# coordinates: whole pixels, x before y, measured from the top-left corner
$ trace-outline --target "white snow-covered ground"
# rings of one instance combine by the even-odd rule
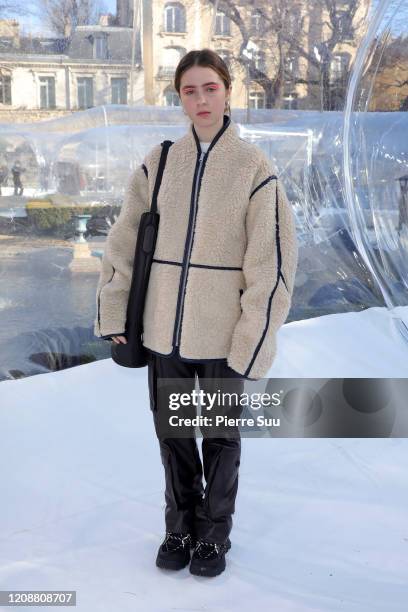
[[[85,612],[271,610],[278,612],[406,612],[408,605],[408,442],[406,438],[379,439],[242,438],[240,481],[226,572],[213,579],[193,577],[187,568],[179,572],[166,572],[155,567],[156,552],[164,534],[164,477],[148,399],[147,368],[135,370],[118,367],[108,359],[54,373],[0,383],[1,480],[0,529],[0,590],[77,590],[77,609]],[[278,355],[268,377],[408,377],[408,347],[394,331],[388,311],[374,307],[364,312],[329,316],[284,325],[278,333]]]

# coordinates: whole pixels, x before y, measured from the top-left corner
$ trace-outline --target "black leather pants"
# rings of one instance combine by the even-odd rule
[[[158,391],[157,378],[174,378],[178,393],[190,393],[195,387],[195,376],[198,376],[199,389],[209,393],[214,393],[218,390],[230,392],[243,393],[244,381],[237,373],[230,369],[225,361],[212,360],[205,362],[183,362],[177,356],[163,357],[149,353],[148,372],[150,402],[165,475],[165,523],[167,531],[190,532],[196,537],[211,542],[224,542],[230,534],[238,486],[238,475],[241,451],[241,440],[238,428],[233,426],[223,431],[219,438],[216,429],[199,426],[203,436],[202,443],[203,466],[201,462],[193,426],[188,437],[163,437],[159,425],[160,417],[168,411],[168,397]],[[216,406],[211,409],[211,415],[220,414],[237,417],[241,416],[242,408],[240,404],[231,402],[227,409],[224,405],[220,411]],[[189,405],[183,411],[183,415],[197,416],[197,406]],[[203,470],[206,483],[205,490],[202,482]],[[201,413],[210,414],[202,408]]]

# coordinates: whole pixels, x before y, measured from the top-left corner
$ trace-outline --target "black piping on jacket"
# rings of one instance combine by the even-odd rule
[[[184,303],[187,285],[189,267],[229,270],[242,270],[242,267],[226,266],[214,266],[203,264],[191,264],[190,259],[194,242],[195,227],[197,216],[199,195],[208,155],[218,140],[232,121],[228,115],[224,115],[224,121],[223,125],[211,142],[202,160],[201,170],[197,178],[197,174],[200,168],[201,146],[193,124],[192,129],[197,148],[197,157],[193,180],[193,185],[191,195],[189,220],[182,263],[168,260],[161,260],[153,257],[153,262],[165,264],[182,266],[180,278],[172,345],[174,349],[168,354],[159,353],[146,347],[149,352],[164,357],[178,356],[181,360],[189,362],[227,361],[227,358],[211,359],[189,359],[180,355],[179,348],[182,330],[182,322],[184,310]],[[270,175],[255,188],[250,195],[250,200],[256,192],[272,180],[276,179],[276,234],[277,256],[277,279],[269,297],[267,311],[265,327],[248,366],[245,371],[243,377],[252,380],[256,380],[249,377],[250,371],[256,359],[268,330],[273,297],[281,279],[288,291],[288,287],[282,272],[282,261],[279,231],[279,211],[277,175]],[[143,163],[141,166],[147,179],[148,173],[146,167]],[[99,295],[98,300],[98,322],[99,318]],[[115,269],[109,282],[113,279]],[[190,239],[191,238],[191,247],[189,250]],[[184,291],[182,290],[184,280]],[[102,336],[106,338],[111,336]]]
[[[208,269],[223,270],[241,270],[242,272],[242,267],[230,266],[222,266],[202,264],[195,264],[190,262],[188,267],[196,267]],[[182,262],[177,262],[169,260],[165,260],[154,258],[151,260],[156,263],[160,263],[165,264],[183,266]]]
[[[261,188],[267,184],[267,183],[273,179],[277,179],[278,177],[275,175],[271,175],[265,179],[254,189],[250,195],[249,199],[251,199],[256,192]]]
[[[279,215],[278,184],[276,179],[276,217],[276,235],[277,257],[277,278],[269,298],[267,311],[266,322],[262,335],[255,349],[251,360],[243,375],[248,376],[254,362],[260,350],[269,326],[271,309],[272,305],[273,297],[281,279],[287,288],[286,282],[281,271],[282,261],[279,231]],[[267,178],[261,185],[269,181]],[[258,188],[251,194],[252,196]],[[274,178],[278,179],[275,175]]]

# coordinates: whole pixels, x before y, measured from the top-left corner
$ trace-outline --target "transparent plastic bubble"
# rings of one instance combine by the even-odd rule
[[[0,354],[0,379],[14,378],[74,365],[110,355],[110,345],[93,336],[95,293],[106,236],[119,213],[130,175],[151,148],[164,139],[177,140],[189,129],[190,121],[179,106],[158,106],[113,104],[99,106],[48,121],[1,125],[1,162],[4,172],[1,184],[0,233]],[[407,2],[380,2],[372,12],[362,13],[359,46],[353,60],[344,107],[336,110],[271,109],[233,108],[231,114],[242,138],[258,145],[273,162],[284,185],[296,219],[300,253],[289,321],[386,305],[403,319],[402,308],[407,302],[407,180],[407,88],[402,83],[386,96],[384,82],[388,70],[394,70],[397,51],[406,41],[406,24],[403,17]],[[20,186],[14,184],[10,168],[20,160]],[[326,93],[323,81],[317,99],[324,105]],[[325,59],[324,47],[317,48],[317,56],[323,67]],[[174,99],[174,91],[169,89],[169,99]]]
[[[399,329],[408,340],[408,318],[402,307],[407,305],[408,273],[407,261],[408,237],[408,151],[407,147],[408,119],[407,53],[402,51],[407,45],[406,1],[383,0],[379,3],[371,21],[366,35],[358,50],[349,86],[345,111],[344,132],[344,170],[346,201],[350,222],[350,229],[359,251],[381,292],[388,308],[392,310]]]

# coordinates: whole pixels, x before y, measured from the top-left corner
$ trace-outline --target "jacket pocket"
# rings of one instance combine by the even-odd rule
[[[224,357],[231,344],[231,338],[236,325],[242,314],[239,295],[239,289],[244,286],[244,279],[241,271],[210,268],[190,267],[186,287],[181,329],[181,341],[182,349],[187,353],[194,354],[201,343],[204,348],[201,354],[202,358],[210,358],[216,356]]]
[[[110,279],[104,284],[102,286],[99,290],[97,301],[97,316],[99,328],[101,327],[101,320],[100,316],[101,310],[101,298],[102,292],[108,284],[112,282],[114,276],[116,271],[114,267],[112,266],[113,271]]]
[[[179,479],[177,476],[177,469],[174,463],[175,459],[171,450],[167,445],[168,444],[162,442],[160,445],[161,458],[165,473],[165,499],[167,508],[169,508],[174,511],[179,511],[183,509],[183,505],[180,498],[181,486]]]
[[[210,517],[213,520],[219,519],[235,512],[235,503],[238,487],[240,458],[239,460],[240,452],[239,447],[222,445],[217,451],[219,451],[214,459],[207,487],[205,504]]]
[[[216,449],[216,455],[212,458],[211,467],[211,472],[206,483],[206,487],[204,499],[204,505],[211,518],[214,518],[214,513],[215,515],[217,509],[216,504],[216,498],[214,494],[214,482],[217,475],[217,470],[220,457],[222,450],[221,446]]]
[[[280,278],[282,281],[285,287],[289,294],[288,286],[286,282],[285,278],[283,274],[282,270],[281,268],[279,272]]]
[[[244,291],[243,289],[239,289],[239,296],[240,304],[241,312],[242,314],[242,310],[241,299]]]

